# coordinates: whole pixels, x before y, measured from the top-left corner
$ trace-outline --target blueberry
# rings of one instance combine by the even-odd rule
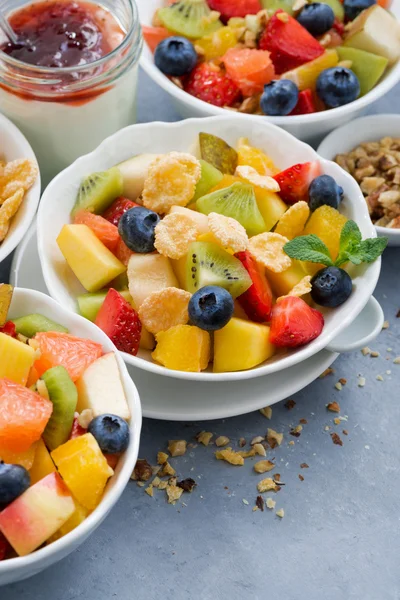
[[[9,504],[29,488],[30,484],[30,477],[28,472],[23,466],[11,464],[6,464],[0,461],[0,510]]]
[[[115,454],[124,452],[128,447],[130,439],[130,431],[127,422],[120,417],[112,414],[103,414],[93,419],[89,424],[88,431],[94,436],[102,451],[107,454]]]
[[[326,267],[315,274],[311,281],[312,288],[311,295],[314,302],[319,305],[332,308],[338,307],[348,299],[352,292],[352,280],[348,273],[343,269],[336,267]]]
[[[194,293],[189,302],[189,316],[192,323],[201,329],[208,331],[215,331],[224,327],[231,320],[234,310],[234,303],[231,294],[223,288],[218,286],[206,286]]]
[[[337,209],[343,197],[343,188],[337,184],[334,178],[328,175],[321,175],[312,181],[309,188],[309,206],[311,211],[314,211],[322,205],[328,205],[336,209]]]
[[[280,116],[289,115],[295,107],[297,105],[299,92],[298,87],[292,81],[285,79],[275,80],[264,86],[264,91],[261,97],[260,103],[262,111],[267,115],[274,116]]]
[[[149,253],[155,250],[154,241],[155,243],[155,228],[161,218],[154,212],[143,207],[135,207],[125,212],[121,218],[118,227],[119,233],[123,240],[130,250],[137,253]]]
[[[352,102],[360,95],[360,84],[358,79],[354,72],[347,68],[341,67],[334,67],[324,70],[319,76],[316,85],[316,90],[319,97],[325,104],[328,108],[335,108]]]
[[[171,76],[182,76],[191,72],[196,65],[197,61],[197,53],[192,43],[187,39],[183,37],[169,37],[159,43],[156,49],[154,57],[156,66],[166,75]]]
[[[345,12],[345,16],[346,16],[348,20],[352,21],[364,10],[375,4],[376,4],[376,0],[344,0],[344,4],[343,4]]]
[[[335,19],[335,15],[332,9],[329,5],[318,2],[305,5],[297,17],[298,22],[314,36],[318,36],[322,35],[332,28]]]

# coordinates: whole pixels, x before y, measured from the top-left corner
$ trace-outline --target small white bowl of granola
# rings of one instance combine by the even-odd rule
[[[326,137],[318,148],[318,153],[326,159],[335,161],[352,175],[360,186],[366,200],[372,220],[376,228],[378,235],[388,237],[390,246],[400,246],[400,114],[384,114],[382,115],[373,115],[357,119],[335,130]]]
[[[40,175],[35,154],[27,140],[17,127],[9,120],[0,113],[0,263],[8,257],[15,249],[27,232],[34,218],[39,203],[41,188]]]

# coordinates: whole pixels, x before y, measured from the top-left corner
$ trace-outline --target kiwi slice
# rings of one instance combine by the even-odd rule
[[[229,291],[233,298],[240,296],[252,285],[252,281],[247,271],[239,260],[221,248],[218,244],[211,242],[193,242],[190,247],[188,252],[186,268],[186,284],[187,290],[193,293],[202,288],[210,285],[219,286]]]
[[[294,0],[261,0],[261,3],[264,9],[266,9],[272,13],[279,9],[281,9],[293,16],[294,13],[293,8]]]
[[[256,198],[252,184],[237,182],[228,187],[211,193],[197,200],[196,206],[199,211],[207,215],[213,212],[221,214],[236,219],[246,230],[249,236],[254,236],[267,230],[264,220],[256,202]]]
[[[69,330],[63,326],[40,314],[35,313],[18,318],[13,320],[17,333],[24,335],[25,337],[32,338],[37,332],[53,332],[68,333]]]
[[[78,399],[78,393],[75,385],[69,375],[67,370],[62,366],[57,366],[50,369],[43,374],[41,378],[46,385],[50,399],[53,404],[53,411],[44,431],[43,438],[47,447],[51,451],[63,444],[68,440],[72,427]]]
[[[80,186],[75,204],[71,214],[73,216],[80,210],[84,209],[97,214],[104,212],[112,203],[117,197],[122,195],[123,191],[123,179],[120,171],[116,166],[107,171],[94,173],[86,177],[82,182]]]
[[[235,173],[238,162],[238,155],[235,149],[230,146],[222,139],[212,134],[204,133],[199,133],[199,139],[201,158],[209,163],[223,173],[232,175]]]
[[[189,38],[197,39],[210,34],[223,26],[220,20],[212,18],[211,11],[206,0],[179,0],[168,7],[162,8],[157,11],[157,16],[165,27],[174,32]]]
[[[93,322],[95,322],[98,313],[105,300],[108,290],[94,293],[89,293],[78,296],[77,298],[80,314],[87,319]],[[124,290],[119,292],[129,303],[132,303],[132,299],[130,295],[128,290]]]
[[[196,186],[195,194],[193,200],[194,201],[205,195],[222,180],[223,174],[216,168],[205,160],[201,159],[199,161],[201,165],[201,177]]]

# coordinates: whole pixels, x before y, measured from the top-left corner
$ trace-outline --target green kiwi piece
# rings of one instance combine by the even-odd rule
[[[17,333],[29,338],[33,338],[37,332],[53,332],[68,333],[68,329],[63,326],[40,314],[35,313],[18,318],[13,320]]]
[[[186,285],[189,292],[193,293],[202,288],[210,285],[219,286],[229,291],[233,298],[240,296],[252,285],[252,281],[247,271],[239,260],[221,248],[218,244],[211,242],[193,242],[190,247],[188,252],[186,268]]]
[[[80,210],[87,210],[96,214],[100,214],[108,208],[116,198],[122,195],[123,191],[123,179],[120,171],[116,166],[107,171],[94,173],[86,177],[82,182],[80,186],[75,204],[71,214],[73,216]]]
[[[197,209],[204,214],[208,215],[212,212],[218,213],[236,219],[246,230],[249,236],[253,236],[261,233],[267,230],[263,217],[258,207],[253,187],[251,184],[237,182],[228,187],[211,193],[197,200],[196,205]]]
[[[388,64],[388,59],[382,56],[380,56],[356,48],[344,47],[338,47],[337,50],[340,61],[345,60],[349,60],[352,62],[350,69],[354,72],[358,79],[360,84],[360,96],[365,95],[375,86],[382,76],[386,69]]]
[[[50,369],[43,374],[41,378],[46,385],[50,400],[53,405],[53,411],[44,431],[43,438],[46,445],[51,451],[63,444],[68,440],[72,427],[78,399],[78,393],[75,385],[69,375],[67,370],[62,366],[57,366]]]
[[[238,153],[222,139],[212,134],[204,133],[200,133],[199,138],[201,158],[209,163],[224,174],[234,175],[238,162]]]
[[[108,290],[102,291],[93,293],[89,293],[78,296],[77,299],[79,310],[81,315],[90,321],[95,322],[98,313],[105,300]],[[119,292],[130,304],[132,300],[128,290],[123,290]]]
[[[222,180],[223,174],[216,168],[205,160],[201,159],[199,161],[201,165],[201,177],[196,186],[195,194],[193,200],[194,201],[205,195]]]
[[[293,8],[294,0],[261,0],[261,3],[264,9],[266,9],[272,13],[279,9],[283,10],[292,16],[294,13]]]
[[[189,38],[196,39],[212,33],[222,27],[222,22],[218,19],[210,20],[211,11],[206,0],[180,0],[167,7],[162,8],[157,11],[157,16],[165,27],[174,32]]]

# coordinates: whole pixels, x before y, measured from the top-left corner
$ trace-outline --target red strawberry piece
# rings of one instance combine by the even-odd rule
[[[274,176],[274,178],[280,186],[280,196],[287,204],[292,205],[299,201],[304,201],[308,202],[309,198],[308,193],[309,187],[312,181],[321,174],[321,167],[319,161],[312,161],[314,162],[309,162],[297,164]]]
[[[114,225],[118,227],[119,221],[123,214],[132,208],[136,207],[140,205],[132,201],[127,198],[121,196],[114,201],[108,209],[104,212],[103,217],[108,221]]]
[[[319,311],[308,306],[305,301],[300,298],[292,296],[287,296],[278,301],[272,310],[272,314],[270,334],[270,342],[279,347],[293,348],[307,344],[318,337],[322,332],[324,325],[324,317]]]
[[[3,327],[0,327],[0,333],[16,338],[17,336],[16,328],[15,324],[11,321],[7,321]]]
[[[252,257],[248,251],[240,252],[235,255],[242,263],[248,272],[253,282],[250,288],[238,298],[240,304],[250,319],[257,322],[264,322],[269,321],[273,303],[272,292],[264,271],[256,262]]]
[[[311,89],[307,89],[299,92],[298,102],[295,108],[290,114],[293,115],[297,115],[310,114],[316,112],[316,108],[315,106],[313,94]]]
[[[343,22],[342,22],[337,18],[335,18],[334,22],[333,27],[342,38],[344,35],[345,30],[345,26]]]
[[[8,542],[2,533],[0,531],[0,561],[4,560],[6,556],[9,546]]]
[[[115,289],[110,288],[103,304],[96,318],[95,324],[105,332],[118,349],[129,354],[136,355],[139,349],[139,345],[141,336],[142,325],[137,313],[127,301],[115,290]]]
[[[260,0],[208,0],[209,7],[213,10],[217,11],[221,13],[221,19],[225,22],[234,17],[244,17],[249,14],[256,14],[263,9]]]
[[[83,435],[87,433],[87,430],[80,425],[77,416],[75,416],[74,419],[71,432],[69,438],[70,439],[74,439]]]
[[[277,10],[268,22],[259,42],[260,49],[269,51],[277,74],[284,73],[316,58],[323,54],[325,50],[317,40],[295,19],[290,16],[282,10]]]
[[[202,63],[193,69],[184,86],[186,92],[206,102],[219,107],[231,106],[240,99],[241,95],[240,89],[232,79],[225,73],[221,69],[217,70],[206,63]]]

